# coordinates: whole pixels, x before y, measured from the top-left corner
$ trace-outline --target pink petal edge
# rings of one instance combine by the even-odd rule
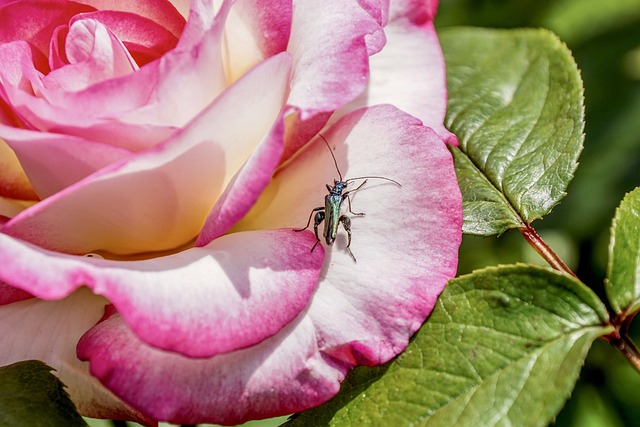
[[[249,420],[285,415],[319,405],[333,396],[337,392],[346,372],[344,368],[327,362],[318,350],[312,324],[307,319],[297,319],[277,335],[249,348],[213,358],[196,360],[151,348],[138,340],[116,314],[93,327],[78,343],[78,358],[89,361],[92,374],[124,400],[153,418],[177,424],[212,423],[227,425],[236,425]]]
[[[313,0],[304,0],[295,4],[291,33],[288,49],[292,54],[294,71],[291,94],[288,101],[289,110],[287,120],[288,136],[283,157],[283,163],[300,149],[318,131],[322,128],[333,111],[354,100],[365,89],[369,76],[369,56],[381,49],[385,41],[379,19],[371,9],[365,10],[358,1],[348,0],[332,0],[328,2],[317,2]]]
[[[106,302],[103,298],[94,295],[86,289],[80,289],[61,301],[47,301],[33,299],[0,306],[0,330],[2,330],[2,352],[0,352],[0,366],[26,360],[41,360],[56,370],[52,372],[64,382],[65,388],[81,414],[92,417],[101,418],[133,420],[148,426],[158,425],[154,421],[118,398],[89,374],[89,365],[78,360],[75,349],[78,341],[103,315]]]
[[[208,357],[253,345],[278,332],[305,308],[315,289],[323,257],[323,250],[309,251],[316,238],[310,233],[297,233],[285,229],[230,234],[215,240],[206,247],[194,248],[172,255],[139,261],[115,261],[66,255],[43,250],[0,233],[0,280],[43,299],[63,299],[82,285],[110,300],[141,339],[154,346],[194,357]]]
[[[269,184],[274,171],[278,165],[283,151],[284,137],[284,123],[282,115],[272,129],[233,178],[209,214],[195,243],[197,247],[204,246],[225,233],[252,208],[265,187]]]
[[[358,98],[338,111],[332,118],[333,122],[348,112],[366,106],[389,103],[422,120],[423,124],[435,130],[446,143],[453,145],[459,145],[456,136],[446,129],[443,123],[446,111],[447,97],[445,66],[444,58],[433,23],[438,1],[425,2],[418,0],[391,1],[389,21],[383,28],[388,39],[384,49],[370,58],[371,75],[367,90]]]

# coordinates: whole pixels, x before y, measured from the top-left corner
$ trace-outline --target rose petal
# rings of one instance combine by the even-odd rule
[[[389,0],[359,0],[358,3],[375,21],[380,27],[386,25],[388,18]],[[366,35],[365,40],[369,56],[373,55],[380,51],[386,43],[386,37],[383,31],[379,31]]]
[[[287,137],[284,151],[282,157],[282,163],[284,163],[293,156],[296,152],[313,138],[327,123],[332,114],[328,112],[316,114],[311,118],[304,121],[300,119],[300,113],[295,107],[288,107],[285,121],[286,125],[286,131],[285,133]]]
[[[96,326],[83,337],[78,346],[78,357],[90,361],[91,372],[120,397],[153,418],[179,424],[212,423],[235,425],[251,419],[272,417],[300,411],[324,402],[336,393],[345,373],[343,368],[328,363],[318,351],[312,324],[305,319],[291,323],[278,335],[247,349],[205,360],[195,360],[157,350],[143,344],[135,337],[118,316],[114,315]]]
[[[433,21],[435,18],[438,6],[438,0],[394,0],[392,1],[386,0],[389,7],[389,20],[407,18],[414,22],[417,25]]]
[[[233,178],[209,214],[196,241],[195,246],[204,246],[225,233],[250,210],[264,189],[269,183],[282,155],[284,139],[284,123],[281,116],[273,128]]]
[[[130,78],[105,83],[78,94],[77,97],[70,96],[65,105],[90,104],[95,114],[104,114],[104,102],[114,103],[113,108],[118,106],[117,98],[131,92],[142,92],[137,104],[118,109],[117,120],[130,124],[160,124],[176,127],[183,127],[211,103],[227,87],[221,51],[222,32],[231,5],[230,1],[224,0],[216,15],[209,3],[203,4],[199,1],[193,2],[189,20],[180,38],[177,48],[165,54],[158,60],[144,66]],[[92,129],[88,129],[87,133],[91,135]],[[120,96],[114,97],[114,93]]]
[[[50,0],[45,2],[33,0],[26,0],[13,2],[3,5],[0,10],[0,44],[18,40],[25,41],[36,47],[43,55],[49,51],[49,44],[54,30],[61,25],[66,25],[72,17],[80,13],[92,11],[93,7],[63,0]]]
[[[130,74],[137,70],[137,65],[120,40],[106,27],[98,21],[91,19],[83,19],[74,21],[69,30],[66,40],[65,53],[70,65],[52,71],[42,79],[43,90],[42,95],[51,100],[46,92],[53,91],[67,91],[72,92],[81,90],[101,81]]]
[[[26,175],[15,154],[4,140],[0,139],[0,197],[5,197],[17,199],[34,200],[38,198],[32,188]],[[0,127],[4,126],[0,123]]]
[[[294,121],[305,122],[320,114],[327,115],[357,97],[365,88],[369,74],[368,58],[370,54],[380,49],[384,40],[380,25],[357,1],[333,0],[326,2],[318,2],[314,0],[304,0],[296,3],[293,13],[291,34],[288,49],[294,57],[294,74],[291,93],[288,103],[291,107],[292,116],[287,118],[288,127],[297,128],[306,126]],[[287,140],[283,161],[291,157],[308,139],[297,136]],[[313,134],[321,129],[315,125]]]
[[[40,198],[46,198],[83,179],[102,168],[132,154],[128,150],[106,144],[65,135],[31,131],[0,125],[0,133],[15,151],[19,158],[21,166],[27,171],[29,179],[27,183],[31,184]]]
[[[0,306],[13,303],[13,302],[24,301],[22,300],[33,298],[31,294],[21,289],[13,287],[1,281],[0,282]]]
[[[38,93],[50,101],[55,102],[55,92],[62,91],[74,92],[82,90],[101,81],[130,74],[137,70],[138,66],[122,43],[111,30],[98,21],[91,19],[81,19],[73,22],[67,33],[64,50],[64,57],[69,63],[52,71],[42,78],[42,88]]]
[[[44,248],[68,253],[83,254],[100,250],[118,254],[129,254],[173,249],[186,243],[197,235],[215,202],[233,177],[276,121],[284,104],[288,90],[290,63],[289,54],[283,53],[263,62],[226,91],[196,119],[173,138],[152,150],[116,163],[43,201],[14,218],[2,227],[2,232],[39,245]]]
[[[422,120],[423,124],[435,130],[447,143],[457,145],[457,138],[445,128],[443,124],[446,111],[447,95],[445,79],[445,66],[444,59],[433,24],[437,2],[427,2],[410,0],[392,1],[389,20],[384,29],[388,41],[383,50],[370,58],[371,75],[367,91],[356,100],[338,112],[336,118],[361,107],[386,103],[392,104]]]
[[[48,61],[50,70],[54,70],[68,64],[69,62],[66,56],[65,43],[69,30],[69,26],[58,26],[55,30],[52,36],[49,47],[49,54]]]
[[[293,13],[291,34],[288,51],[292,53],[294,64],[294,74],[289,104],[301,108],[301,120],[305,120],[320,112],[330,111],[355,98],[364,89],[368,75],[368,53],[364,36],[382,31],[378,24],[356,1],[334,0],[327,2],[319,2],[311,0],[303,0],[296,3]]]
[[[16,216],[23,211],[34,205],[38,201],[27,200],[23,200],[0,197],[0,225],[4,224],[7,220]]]
[[[46,58],[27,43],[23,41],[0,44],[0,94],[5,102],[9,105],[13,105],[13,100],[18,98],[12,93],[15,91],[24,95],[33,96],[37,88],[41,86],[40,81],[42,73],[37,69],[46,67]]]
[[[87,13],[76,16],[72,21],[72,26],[78,20],[90,19],[95,20],[101,23],[114,33],[117,38],[122,41],[135,60],[139,67],[158,58],[175,47],[178,41],[178,37],[158,22],[154,21],[150,18],[131,13],[109,10]]]
[[[268,57],[284,51],[287,47],[291,29],[292,13],[293,9],[291,0],[242,0],[235,3],[232,10],[237,12],[243,21],[247,23],[247,27],[252,33],[262,53],[263,57]]]
[[[123,116],[123,120],[145,123],[150,121],[154,123],[169,123],[178,127],[183,126],[204,109],[228,86],[224,70],[222,54],[222,35],[227,17],[232,4],[231,0],[224,0],[216,14],[209,2],[192,1],[188,22],[181,35],[177,48],[163,56],[159,61],[157,83],[152,98],[154,102]],[[185,103],[185,98],[190,101]],[[175,105],[180,105],[176,110]],[[176,91],[177,86],[180,90]]]
[[[266,1],[262,0],[243,0],[235,2],[225,25],[224,57],[227,61],[226,72],[228,81],[233,82],[261,60],[286,50],[290,32],[292,9],[291,0]]]
[[[337,123],[324,135],[333,148],[344,179],[373,175],[394,179],[402,184],[402,188],[381,179],[370,179],[362,189],[351,196],[353,212],[365,212],[367,216],[359,217],[344,212],[352,218],[352,250],[357,260],[355,264],[346,251],[346,233],[341,229],[335,244],[328,249],[322,278],[308,313],[316,326],[322,352],[348,364],[376,364],[385,362],[402,350],[410,337],[426,318],[447,281],[455,275],[462,220],[461,198],[450,154],[442,140],[430,129],[421,125],[419,120],[391,106],[379,106],[353,112]],[[311,209],[322,205],[326,192],[325,184],[339,178],[331,156],[322,139],[318,139],[279,172],[251,212],[234,229],[301,227],[307,222]],[[351,184],[352,189],[362,181]]]
[[[49,130],[114,144],[134,151],[145,149],[164,139],[177,127],[182,127],[207,106],[226,86],[220,48],[221,34],[231,1],[224,1],[219,13],[214,16],[212,7],[194,1],[189,25],[184,30],[178,47],[164,55],[161,59],[148,64],[135,73],[115,79],[106,80],[78,92],[61,92],[56,94],[54,104],[26,93],[18,92],[13,88],[9,103],[22,119],[26,127],[47,131]],[[177,93],[175,87],[181,87]],[[182,106],[176,110],[175,105]]]
[[[105,300],[85,290],[80,290],[62,301],[50,302],[34,299],[6,305],[0,307],[0,328],[3,332],[2,340],[3,350],[0,354],[0,366],[23,360],[39,359],[55,369],[54,373],[65,383],[67,391],[81,413],[87,416],[134,420],[147,424],[154,422],[117,398],[89,374],[87,364],[79,361],[75,354],[75,346],[81,336],[102,316]]]
[[[271,230],[230,234],[214,241],[206,247],[190,249],[173,255],[145,260],[123,262],[90,258],[81,258],[44,251],[0,233],[0,280],[44,299],[58,299],[66,296],[79,287],[86,286],[95,292],[108,298],[142,339],[154,346],[194,357],[208,357],[253,345],[276,333],[298,315],[307,305],[317,282],[323,257],[323,250],[308,252],[315,238],[309,233],[293,233],[289,230]]]
[[[46,58],[41,58],[24,42],[15,42],[0,45],[0,96],[11,108],[11,114],[16,118],[8,122],[6,128],[15,126],[44,131],[53,130],[57,133],[71,134],[137,151],[147,148],[168,137],[175,130],[165,125],[142,125],[123,122],[107,116],[112,112],[135,107],[149,102],[149,89],[154,87],[154,80],[158,75],[153,73],[154,68],[150,66],[128,77],[103,82],[92,86],[88,89],[77,93],[46,90],[41,83],[41,73],[35,68],[46,66]],[[49,100],[35,95],[45,95],[56,101],[56,106],[52,105]],[[113,87],[115,82],[119,84],[118,91]],[[144,84],[138,79],[146,79]],[[87,93],[95,95],[92,99]],[[4,136],[0,131],[0,137]]]
[[[155,22],[160,26],[171,32],[174,36],[179,37],[184,27],[185,23],[184,16],[180,12],[186,5],[187,9],[190,2],[186,1],[148,0],[126,1],[116,0],[74,0],[78,3],[83,3],[94,7],[99,10],[106,11],[128,12],[131,15],[135,14]]]

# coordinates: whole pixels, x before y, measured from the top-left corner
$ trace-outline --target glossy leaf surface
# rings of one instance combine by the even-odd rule
[[[358,368],[351,373],[338,396],[322,407],[300,414],[287,424],[294,426],[346,426],[363,425],[384,426],[390,424],[408,426],[465,426],[494,425],[543,426],[548,424],[557,414],[572,390],[587,352],[595,338],[609,332],[610,328],[600,326],[607,321],[606,309],[591,290],[571,277],[545,268],[524,265],[489,268],[452,280],[443,293],[433,313],[402,355],[387,365],[375,368]]]
[[[578,70],[569,51],[556,36],[545,30],[497,30],[466,28],[452,28],[441,31],[441,41],[446,58],[449,98],[446,125],[460,140],[459,148],[452,148],[463,195],[465,215],[464,231],[471,234],[486,235],[500,234],[511,228],[521,227],[547,214],[565,196],[567,187],[574,175],[583,140],[583,103],[582,84]]]
[[[39,361],[31,360],[0,367],[0,425],[18,427],[82,427],[86,424],[69,398],[62,383],[51,373],[52,369]]]

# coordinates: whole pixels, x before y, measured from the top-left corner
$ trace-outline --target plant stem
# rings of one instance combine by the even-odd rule
[[[632,316],[617,316],[609,323],[615,328],[614,331],[602,338],[615,348],[619,350],[634,368],[640,373],[640,352],[628,335],[628,329]],[[577,279],[575,274],[554,251],[550,248],[530,225],[525,225],[527,227],[519,229],[527,241],[535,250],[538,254],[554,268],[570,275]]]
[[[520,230],[527,242],[535,249],[538,254],[554,268],[560,271],[562,271],[576,278],[578,277],[575,274],[543,240],[531,226],[527,224],[525,228],[521,228]]]
[[[621,318],[616,318],[611,322],[615,328],[615,329],[612,333],[606,336],[602,337],[604,339],[615,348],[619,350],[635,369],[640,373],[640,352],[633,342],[629,338],[624,330],[628,325],[623,320],[621,325]],[[621,334],[621,326],[623,330]]]

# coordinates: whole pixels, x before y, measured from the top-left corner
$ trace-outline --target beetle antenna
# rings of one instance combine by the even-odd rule
[[[363,179],[381,179],[389,181],[394,183],[400,187],[402,187],[402,185],[398,182],[392,179],[380,176],[362,176],[360,177],[350,178],[345,181],[346,182]]]
[[[343,181],[343,178],[338,166],[337,161],[330,146],[328,142],[323,135],[319,133],[318,135],[322,138],[328,148],[333,159],[334,163],[335,166],[341,181]]]

